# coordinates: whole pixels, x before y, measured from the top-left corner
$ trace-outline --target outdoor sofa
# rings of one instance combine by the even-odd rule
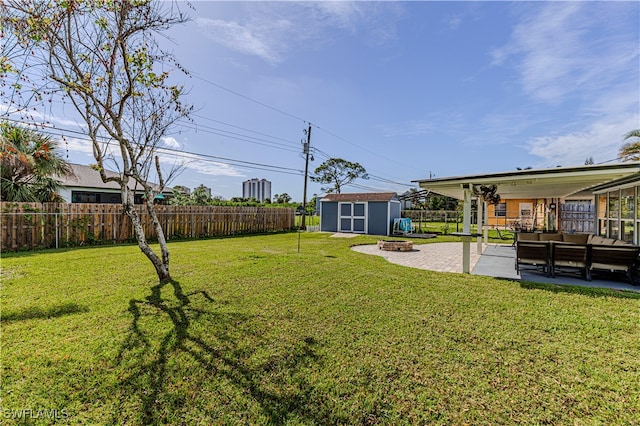
[[[586,280],[591,281],[591,273],[604,271],[624,274],[628,280],[634,283],[632,274],[635,263],[639,262],[640,246],[636,246],[621,240],[588,234],[550,233],[519,233],[516,245],[516,269],[519,273],[522,267],[529,267],[540,268],[549,276],[553,277],[558,273],[568,270],[579,271]]]

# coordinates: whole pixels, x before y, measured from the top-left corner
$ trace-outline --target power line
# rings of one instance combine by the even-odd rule
[[[215,87],[219,88],[242,98],[279,113],[292,118],[311,124],[308,120],[267,104],[228,88],[205,78],[196,73],[192,74],[200,80]],[[387,156],[384,156],[374,151],[369,150],[342,137],[326,129],[314,124],[313,126],[322,131],[332,136],[365,152],[395,163],[404,167],[407,167],[407,165],[399,162]]]
[[[392,162],[404,167],[407,167],[407,165],[399,162],[387,156],[382,155],[374,151],[369,150],[354,143],[330,131],[320,127],[314,124],[315,127],[336,138],[346,143],[364,151],[368,153]]]
[[[300,117],[277,108],[240,93],[216,83],[210,80],[204,78],[198,74],[192,72],[194,77],[206,83],[226,91],[240,97],[255,103],[259,105],[272,110],[279,113],[303,122],[307,123],[308,121]]]
[[[294,143],[282,138],[269,135],[249,129],[199,115],[193,115],[202,119],[219,123],[224,125],[270,138],[280,140],[287,143],[287,144],[259,138],[227,130],[195,123],[196,127],[190,126],[183,123],[180,125],[186,129],[198,131],[202,128],[202,132],[236,140],[291,152],[297,152],[297,150],[293,149]],[[208,84],[228,92],[286,116],[308,123],[308,121],[300,117],[255,99],[207,79],[201,76],[197,73],[191,73],[194,77]],[[346,143],[373,155],[383,158],[387,161],[391,161],[402,166],[406,165],[367,149],[344,138],[324,128],[317,125],[313,125],[318,129]],[[404,186],[405,184],[393,181],[374,175],[370,175],[375,179],[387,183],[397,184]],[[330,155],[314,147],[314,151],[329,159]]]
[[[218,120],[196,114],[192,114],[193,117],[197,117],[205,120],[214,122],[237,129],[246,131],[274,139],[280,140],[284,142],[287,142],[297,147],[297,142],[292,142],[287,139],[267,134],[246,128],[228,123]]]
[[[193,160],[200,161],[216,162],[222,164],[258,170],[262,170],[293,175],[301,175],[304,171],[297,169],[280,166],[246,161],[181,150],[167,147],[156,147],[157,152],[165,152],[177,157],[182,157]],[[86,133],[80,131],[51,126],[42,124],[38,124],[39,131],[43,133],[55,136],[66,137],[64,133],[78,134],[86,137]],[[111,141],[103,137],[99,137],[105,144]],[[21,121],[12,119],[6,119],[9,121],[21,123]],[[132,142],[133,145],[141,145],[137,143]],[[85,139],[89,144],[91,142]]]
[[[203,133],[213,134],[227,138],[273,148],[293,152],[298,152],[298,150],[278,142],[271,141],[237,133],[225,130],[202,125],[197,126],[195,127],[181,124],[182,127],[192,130],[199,131],[199,127],[204,128]],[[246,138],[248,138],[254,139],[252,140]]]
[[[177,156],[181,156],[191,158],[193,158],[188,156],[199,157],[195,160],[206,159],[215,160],[224,164],[235,165],[245,165],[243,166],[250,165],[260,167],[256,169],[261,170],[269,170],[282,173],[299,175],[303,173],[303,171],[298,169],[252,162],[221,157],[211,155],[180,150],[172,148],[162,147],[158,147],[157,151],[167,151],[172,153]],[[236,163],[236,164],[223,163],[224,161]]]
[[[373,179],[371,180],[376,180],[385,183],[389,183],[402,186],[414,186],[410,183],[399,182],[392,180],[388,179],[375,175],[368,173],[369,177]],[[333,158],[330,155],[323,151],[317,148],[313,148],[314,152],[318,153],[319,154],[323,157],[327,159]]]
[[[376,192],[385,192],[384,190],[380,188],[372,187],[360,184],[350,183],[348,184],[343,185],[346,186],[350,186],[358,189],[362,189],[371,191]]]

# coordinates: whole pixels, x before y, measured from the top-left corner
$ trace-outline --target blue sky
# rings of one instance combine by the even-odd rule
[[[271,180],[273,194],[288,193],[297,201],[302,201],[304,160],[301,154],[303,130],[312,123],[313,170],[329,157],[339,157],[362,164],[372,177],[342,191],[406,191],[416,179],[513,170],[519,167],[547,167],[581,165],[590,156],[598,163],[615,159],[625,133],[640,126],[640,2],[197,2],[191,8],[182,7],[192,21],[172,29],[163,44],[191,74],[189,78],[176,74],[190,91],[184,100],[195,107],[193,122],[178,129],[166,143],[182,151],[218,157],[204,161],[190,158],[183,173],[171,183],[194,187],[203,184],[212,188],[212,193],[227,198],[241,195],[242,181],[253,177]],[[70,143],[70,160],[87,164],[93,162],[81,140]],[[319,184],[309,182],[308,197],[321,192]]]

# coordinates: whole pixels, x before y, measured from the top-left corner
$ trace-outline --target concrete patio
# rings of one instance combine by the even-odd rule
[[[515,248],[510,245],[496,244],[484,245],[482,256],[477,253],[476,243],[471,246],[471,258],[470,263],[472,274],[507,279],[541,283],[571,285],[599,288],[607,288],[640,292],[640,286],[635,286],[626,281],[622,277],[618,280],[604,280],[602,275],[593,277],[593,280],[589,282],[581,278],[576,274],[556,274],[555,278],[547,277],[544,273],[531,270],[523,270],[520,275],[515,272]],[[462,242],[447,242],[445,243],[438,243],[414,245],[414,250],[409,252],[384,251],[379,249],[376,245],[361,245],[352,247],[353,250],[362,253],[381,256],[393,263],[409,267],[441,272],[462,273]]]

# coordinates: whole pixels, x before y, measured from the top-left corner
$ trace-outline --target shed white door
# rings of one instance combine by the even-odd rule
[[[366,233],[366,203],[339,203],[339,231],[341,232]]]

